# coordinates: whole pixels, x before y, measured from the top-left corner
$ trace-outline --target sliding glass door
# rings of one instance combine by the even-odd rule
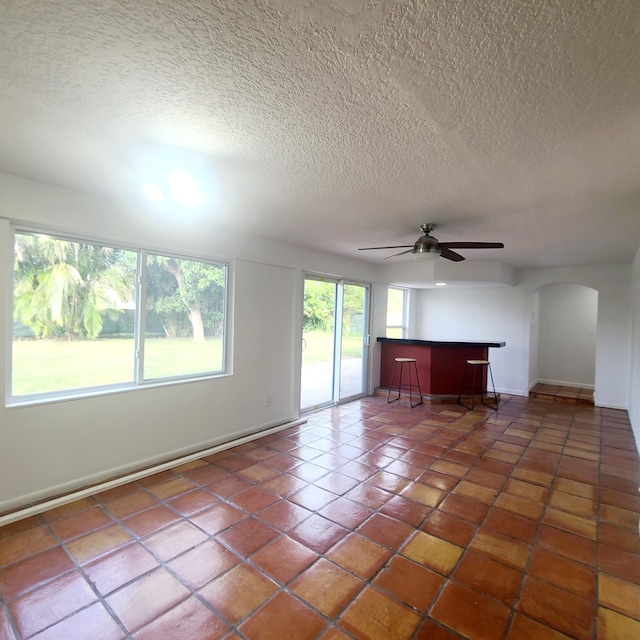
[[[309,276],[304,280],[303,329],[301,383],[301,411],[310,410],[363,395],[366,391],[366,361],[368,341],[369,295],[369,285]]]

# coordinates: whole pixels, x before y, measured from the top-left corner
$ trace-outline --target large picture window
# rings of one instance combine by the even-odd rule
[[[23,400],[87,393],[97,388],[130,386],[152,381],[218,374],[225,371],[225,338],[228,265],[117,247],[17,230],[14,245],[13,314],[14,322],[11,355],[11,397]]]

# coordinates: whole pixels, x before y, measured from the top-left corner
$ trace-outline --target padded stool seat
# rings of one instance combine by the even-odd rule
[[[466,361],[465,372],[463,378],[458,399],[458,403],[466,408],[473,410],[475,406],[476,388],[476,372],[484,367],[488,370],[491,381],[493,397],[495,407],[484,400],[490,398],[485,391],[485,386],[488,386],[488,380],[481,373],[479,385],[480,387],[480,399],[481,403],[493,409],[498,410],[498,397],[496,393],[491,367],[490,361],[482,359],[470,359]],[[471,405],[470,407],[462,402],[463,391],[470,388],[471,390]],[[466,384],[467,379],[470,368],[473,372],[472,385]]]
[[[389,403],[399,400],[403,389],[409,392],[410,404],[412,408],[417,406],[423,404],[423,399],[420,386],[417,367],[417,362],[415,358],[399,357],[395,357],[394,367],[389,387],[387,401]],[[414,387],[418,392],[420,401],[414,404],[413,401],[413,391]],[[407,370],[408,380],[404,387],[402,383],[403,371],[406,367]],[[397,387],[394,387],[394,381],[399,364],[399,377]],[[412,368],[417,382],[412,384],[411,377]],[[391,391],[397,389],[397,397],[391,399]]]

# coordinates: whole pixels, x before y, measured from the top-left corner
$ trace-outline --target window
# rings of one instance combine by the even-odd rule
[[[13,314],[14,322],[11,355],[11,397],[23,399],[34,399],[84,393],[103,387],[127,387],[152,381],[218,374],[225,371],[225,346],[227,265],[116,247],[17,230],[14,245]]]
[[[405,338],[407,330],[406,316],[407,314],[407,290],[399,288],[388,287],[387,311],[386,332],[386,338]]]

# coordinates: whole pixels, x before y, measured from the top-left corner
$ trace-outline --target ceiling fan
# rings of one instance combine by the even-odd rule
[[[402,248],[407,250],[388,256],[385,259],[411,253],[413,257],[420,257],[426,254],[438,255],[449,260],[457,262],[464,260],[463,256],[451,249],[485,249],[504,248],[504,244],[496,242],[445,242],[441,243],[434,237],[430,233],[436,228],[436,224],[432,223],[420,224],[420,229],[424,235],[418,238],[413,245],[395,245],[389,246],[361,248],[357,250],[370,250]]]

